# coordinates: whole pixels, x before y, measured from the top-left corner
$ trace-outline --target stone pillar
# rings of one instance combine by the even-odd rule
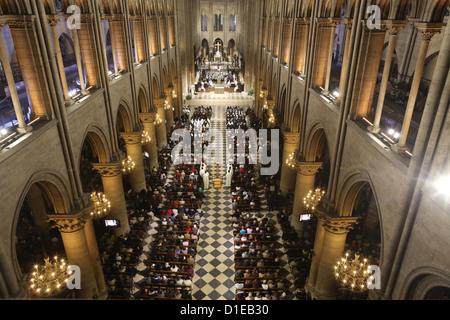
[[[134,33],[135,45],[136,62],[144,61],[145,59],[144,35],[143,30],[143,20],[142,16],[132,16],[131,18],[133,22],[133,29]]]
[[[269,98],[268,97],[266,101],[267,105],[267,127],[270,128],[274,127],[276,125],[275,121],[274,107],[275,109],[275,102],[273,99]],[[274,122],[271,122],[271,118],[272,120]]]
[[[330,18],[330,30],[329,28],[330,35],[329,48],[327,62],[327,71],[324,90],[323,94],[327,96],[330,92],[329,93],[329,88],[331,77],[332,63],[333,57],[334,45],[336,26],[340,24],[340,19],[334,19]]]
[[[327,71],[330,43],[335,39],[331,39],[331,34],[334,27],[329,18],[317,18],[317,25],[318,27],[316,47],[315,52],[313,82],[314,85],[324,88],[326,83],[327,75]]]
[[[142,139],[141,132],[133,132],[131,133],[120,133],[121,138],[125,140],[127,155],[133,160],[135,164],[135,168],[130,174],[130,180],[131,186],[134,191],[139,192],[144,189],[146,190],[146,184],[143,159]]]
[[[295,185],[295,171],[290,167],[286,163],[290,155],[295,152],[298,147],[299,142],[300,138],[300,134],[296,133],[284,132],[283,135],[283,153],[281,163],[281,170],[280,189],[284,195],[285,194],[294,191]]]
[[[266,27],[267,21],[266,17],[262,17],[262,40],[261,42],[263,47],[266,47]]]
[[[164,105],[164,99],[155,99],[155,104],[157,108],[157,115],[158,115],[161,122],[162,123],[156,124],[157,148],[160,149],[164,146],[162,145],[167,145],[167,136],[166,121]]]
[[[351,114],[354,118],[358,117],[360,118],[368,116],[373,99],[381,57],[384,45],[386,25],[382,24],[380,29],[369,30],[364,20],[363,25],[363,29],[359,55],[359,60],[354,85],[354,89]]]
[[[87,85],[95,87],[99,85],[99,75],[100,73],[98,59],[96,51],[95,41],[94,22],[92,14],[81,14],[81,18],[80,22],[81,29],[77,30],[79,43],[82,57],[85,65]]]
[[[164,15],[163,15],[159,17],[160,39],[161,43],[161,47],[163,51],[168,49],[167,45],[166,30],[166,19]]]
[[[398,154],[407,150],[406,143],[409,130],[413,113],[421,80],[428,50],[429,45],[432,37],[441,30],[443,24],[416,23],[417,30],[422,34],[422,40],[414,74],[413,81],[409,95],[409,99],[406,108],[403,124],[398,143],[392,146],[392,150]]]
[[[352,19],[344,19],[344,23],[346,27],[346,32],[345,43],[341,72],[339,86],[339,96],[336,101],[337,106],[338,104],[339,106],[343,95],[345,79],[346,73],[345,75],[345,70],[347,67],[349,59],[349,50],[351,43],[351,41]]]
[[[120,221],[120,227],[114,229],[115,235],[119,236],[123,234],[127,234],[130,230],[128,219],[122,176],[122,167],[120,163],[111,163],[107,164],[93,164],[93,168],[101,174],[102,179],[103,191],[106,197],[111,202],[111,211],[109,215],[110,219],[116,219]]]
[[[274,32],[273,39],[274,37],[273,44],[273,50],[272,50],[274,58],[279,56],[279,49],[280,31],[280,26],[281,22],[279,17],[277,17],[275,18],[274,27]]]
[[[97,282],[93,265],[91,260],[88,242],[85,232],[85,228],[86,218],[85,213],[80,213],[75,215],[54,215],[49,216],[49,219],[54,221],[61,234],[65,250],[69,265],[77,265],[80,269],[81,279],[81,285],[80,294],[76,297],[83,299],[91,299],[95,296],[99,296],[99,292]]]
[[[309,22],[306,18],[299,18],[296,23],[295,40],[295,60],[294,71],[300,73],[304,73],[305,70],[304,66],[304,62],[306,57],[306,49],[305,44],[307,43],[304,38],[308,38],[308,33],[307,33]]]
[[[336,297],[337,282],[334,276],[334,266],[339,259],[343,256],[346,239],[348,231],[353,228],[357,218],[353,217],[342,217],[334,218],[327,216],[323,226],[325,230],[320,260],[318,268],[314,293],[314,297],[319,300],[326,300],[335,299]]]
[[[148,22],[148,32],[150,47],[152,56],[153,55],[158,55],[159,53],[159,49],[157,41],[158,37],[157,32],[157,24],[156,17],[154,16],[149,16],[147,20]]]
[[[168,17],[169,35],[169,45],[174,46],[172,45],[176,45],[176,39],[175,26],[174,17],[175,16],[171,15]]]
[[[2,65],[4,71],[8,86],[10,92],[11,98],[18,123],[17,131],[20,133],[24,133],[30,131],[31,131],[31,127],[26,124],[23,113],[19,97],[16,88],[16,86],[10,63],[3,36],[1,32],[1,27],[0,30],[0,54]]]
[[[39,51],[39,49],[34,16],[9,16],[6,22],[9,26],[14,44],[24,83],[27,91],[31,109],[31,115],[32,119],[40,117],[46,119],[50,119],[51,115],[50,100],[44,72],[41,72],[44,68],[42,59],[42,55]],[[18,114],[16,109],[17,118],[23,118]],[[25,128],[25,126],[19,124],[20,128]]]
[[[272,33],[273,23],[273,19],[274,18],[270,17],[268,19],[268,31],[267,38],[268,36],[267,45],[267,51],[270,52],[272,51],[273,31]]]
[[[144,150],[149,154],[148,163],[149,169],[153,169],[153,167],[159,168],[157,148],[157,140],[155,126],[155,113],[141,113],[140,116],[141,121],[143,124],[144,130],[149,133],[151,139],[150,143],[144,146]]]
[[[92,265],[93,267],[96,281],[98,290],[98,295],[99,299],[106,299],[108,296],[108,290],[106,286],[101,260],[101,257],[99,253],[97,241],[93,224],[92,217],[86,219],[84,231],[87,242],[88,247]]]
[[[165,113],[167,121],[167,129],[169,129],[174,125],[174,121],[173,102],[172,93],[173,89],[171,88],[166,88],[164,91],[166,96],[167,106],[167,110],[166,108]]]
[[[80,46],[78,38],[78,34],[76,29],[71,29],[72,36],[74,43],[74,48],[77,64],[78,75],[80,80],[80,84],[81,92],[82,95],[86,95],[89,93],[86,89],[84,73],[82,60],[81,55]]]
[[[122,14],[114,14],[111,23],[110,21],[110,26],[112,26],[110,33],[111,38],[114,37],[114,41],[116,50],[116,55],[118,63],[118,70],[128,70],[127,57],[125,41],[124,28],[123,23],[124,25],[124,18]]]
[[[325,233],[324,224],[326,215],[318,209],[315,214],[317,218],[317,224],[315,236],[314,245],[309,275],[305,287],[305,291],[312,295],[314,292],[316,283],[318,268],[322,253],[324,239]]]
[[[378,98],[374,122],[372,126],[368,127],[368,130],[374,133],[380,133],[380,122],[382,114],[385,98],[386,91],[389,78],[391,65],[395,47],[396,43],[397,35],[400,30],[404,25],[404,23],[401,24],[397,22],[391,21],[386,24],[389,31],[389,40],[383,73],[381,85],[380,86]]]
[[[322,162],[302,162],[296,161],[296,170],[297,172],[296,177],[294,199],[292,217],[291,224],[294,229],[298,232],[302,232],[302,224],[299,220],[299,216],[305,211],[303,208],[303,202],[309,191],[314,190],[315,186],[315,176],[317,172],[322,166]]]
[[[50,18],[49,16],[48,20],[51,28],[51,33],[52,33],[55,50],[58,68],[62,86],[64,99],[66,106],[71,105],[74,103],[69,94],[69,90],[67,82],[67,79],[60,46],[59,42],[58,33],[56,26],[58,24],[60,17]]]
[[[283,27],[282,49],[282,54],[281,61],[284,65],[289,63],[290,56],[291,42],[291,35],[292,19],[285,19]]]

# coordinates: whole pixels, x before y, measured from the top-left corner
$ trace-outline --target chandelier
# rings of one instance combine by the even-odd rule
[[[260,95],[260,98],[262,98],[264,97],[264,93],[261,89],[260,93],[259,97]]]
[[[177,95],[175,90],[173,90],[172,93],[172,98],[177,98]]]
[[[351,260],[349,258],[349,253],[346,253],[344,257],[340,259],[334,267],[334,271],[336,280],[338,281],[339,285],[350,290],[354,292],[362,292],[368,289],[367,282],[371,275],[370,268],[368,261],[365,257],[361,262],[359,254],[355,254],[355,258]]]
[[[31,280],[30,288],[33,294],[44,297],[47,297],[55,295],[61,292],[66,288],[65,283],[68,279],[70,275],[67,274],[67,267],[66,263],[63,258],[58,262],[58,257],[54,256],[54,261],[51,262],[49,257],[44,259],[45,263],[44,266],[35,265]]]
[[[110,210],[111,210],[111,206],[110,202],[103,193],[99,193],[93,192],[91,195],[91,199],[94,205],[93,211],[91,212],[91,216],[92,216],[98,219],[102,218],[108,214],[109,214]]]
[[[165,100],[164,103],[164,109],[166,110],[170,110],[171,108],[170,104],[169,104],[168,100]]]
[[[155,119],[155,120],[154,124],[156,125],[160,125],[162,122],[162,120],[159,114],[156,114]]]
[[[128,157],[122,160],[122,169],[124,174],[127,174],[131,172],[135,168],[135,164],[131,157],[129,155]]]
[[[263,106],[263,109],[267,110],[268,108],[268,106],[267,101],[266,101]]]
[[[151,138],[149,133],[147,131],[143,130],[141,134],[141,139],[142,145],[146,145],[150,143],[151,142]]]
[[[275,118],[273,114],[271,114],[269,118],[269,123],[273,123],[271,124],[275,123]]]
[[[325,191],[323,191],[319,188],[318,188],[313,191],[314,190],[310,190],[308,194],[304,199],[303,204],[304,202],[304,207],[309,211],[314,211],[320,201],[321,201],[322,197],[325,193]]]
[[[295,153],[291,153],[286,161],[286,164],[289,168],[294,169],[296,165],[295,162],[295,157],[294,159]]]

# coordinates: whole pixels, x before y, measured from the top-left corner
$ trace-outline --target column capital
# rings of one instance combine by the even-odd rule
[[[359,223],[358,222],[358,218],[356,217],[335,217],[325,216],[325,222],[324,220],[323,226],[325,229],[327,231],[334,234],[345,234],[354,228],[355,224]]]
[[[145,20],[143,18],[143,16],[139,15],[130,15],[130,20],[134,21],[133,22],[137,21],[137,22]]]
[[[140,113],[139,116],[142,122],[145,123],[154,123],[156,115],[155,113]]]
[[[322,167],[323,163],[321,162],[308,162],[296,161],[295,166],[296,171],[300,174],[304,176],[314,176],[321,167]]]
[[[160,99],[154,99],[154,103],[157,108],[164,108],[165,106],[165,99],[164,99],[158,98]]]
[[[120,135],[120,137],[124,139],[125,143],[128,145],[134,144],[138,144],[142,142],[142,136],[141,132],[121,132]]]
[[[301,18],[297,18],[296,23],[298,25],[309,25],[311,22],[311,18],[307,17],[299,17]]]
[[[166,88],[165,87],[164,92],[167,97],[172,95],[173,89],[174,88]]]
[[[47,15],[47,20],[50,26],[52,27],[56,26],[59,22],[60,20],[60,16],[56,15]]]
[[[7,23],[11,30],[12,29],[24,29],[32,27],[34,27],[35,23],[35,16],[31,15],[8,15],[6,21],[5,25]]]
[[[316,18],[317,25],[320,27],[327,27],[332,28],[330,27],[335,27],[340,24],[341,20],[341,18]]]
[[[445,25],[442,23],[416,23],[414,24],[417,29],[422,35],[422,39],[430,41],[432,37],[436,34],[441,32],[442,28]]]
[[[89,214],[87,209],[76,214],[54,215],[48,215],[49,220],[54,222],[56,227],[60,232],[65,233],[71,233],[76,232],[82,230],[85,226],[86,221],[90,218],[90,214]]]
[[[273,110],[275,107],[275,100],[271,99],[267,99],[267,101],[268,109]]]
[[[387,30],[388,30],[390,36],[391,35],[397,35],[399,31],[405,27],[408,22],[409,21],[403,20],[389,20],[385,22]]]
[[[347,30],[351,29],[353,25],[353,19],[349,18],[344,18],[343,20]]]
[[[92,164],[93,169],[99,172],[102,177],[114,177],[122,174],[122,168],[121,164],[119,162],[115,163],[98,163]]]
[[[380,24],[379,28],[369,28],[367,24],[367,20],[361,20],[362,28],[364,31],[368,32],[372,32],[373,34],[378,33],[386,33],[386,32],[388,29],[386,24],[385,21],[381,21]]]
[[[282,133],[283,137],[283,143],[292,144],[298,144],[300,139],[300,133],[284,132]]]
[[[80,12],[79,17],[80,18],[79,23],[85,24],[83,23],[93,23],[94,21],[94,14],[90,13],[81,13]],[[70,18],[73,15],[69,14],[65,14],[63,15],[66,20]],[[105,15],[106,20],[107,18],[107,16],[109,15]],[[108,21],[110,21],[109,19]]]

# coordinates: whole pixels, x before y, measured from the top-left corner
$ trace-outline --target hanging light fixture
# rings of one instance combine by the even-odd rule
[[[141,134],[141,139],[142,145],[146,145],[150,143],[151,142],[151,138],[149,133],[147,131],[143,130]]]
[[[162,120],[159,114],[156,114],[155,119],[155,120],[154,124],[156,125],[160,125],[162,122]]]
[[[371,274],[370,267],[366,258],[360,259],[360,255],[356,254],[355,255],[354,259],[349,259],[349,253],[346,253],[344,257],[339,260],[334,267],[334,273],[335,277],[339,284],[341,286],[353,292],[363,292],[368,289],[367,284],[368,280],[372,280],[372,276]]]
[[[168,100],[165,100],[164,103],[164,109],[166,110],[170,110],[171,108],[171,107]]]
[[[67,265],[64,259],[58,260],[58,256],[55,256],[52,262],[49,257],[44,259],[45,263],[43,266],[35,265],[31,277],[30,284],[30,288],[33,294],[43,297],[48,297],[53,296],[63,291],[66,287],[66,283],[70,275],[67,272]]]
[[[130,156],[126,156],[128,157],[122,160],[122,169],[124,174],[127,174],[134,170],[135,166],[135,164],[131,157]]]
[[[111,209],[111,205],[109,200],[107,200],[106,196],[102,193],[93,192],[91,195],[91,199],[93,203],[94,207],[92,212],[91,213],[91,217],[92,215],[95,219],[99,219],[104,217],[109,214]]]
[[[289,168],[294,169],[296,164],[295,163],[295,153],[291,153],[286,161],[286,164]]]
[[[177,95],[175,90],[173,90],[172,93],[172,98],[175,98],[173,99],[177,98]]]
[[[319,188],[318,188],[313,191],[314,190],[310,190],[307,196],[305,197],[303,202],[306,209],[307,210],[311,212],[315,211],[316,208],[320,201],[321,201],[322,197],[325,193],[325,191],[323,191]]]

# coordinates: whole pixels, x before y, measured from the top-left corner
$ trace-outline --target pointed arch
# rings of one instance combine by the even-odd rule
[[[139,88],[138,98],[139,112],[142,113],[148,113],[150,108],[149,107],[149,101],[148,96],[143,86],[141,86],[140,90]]]

